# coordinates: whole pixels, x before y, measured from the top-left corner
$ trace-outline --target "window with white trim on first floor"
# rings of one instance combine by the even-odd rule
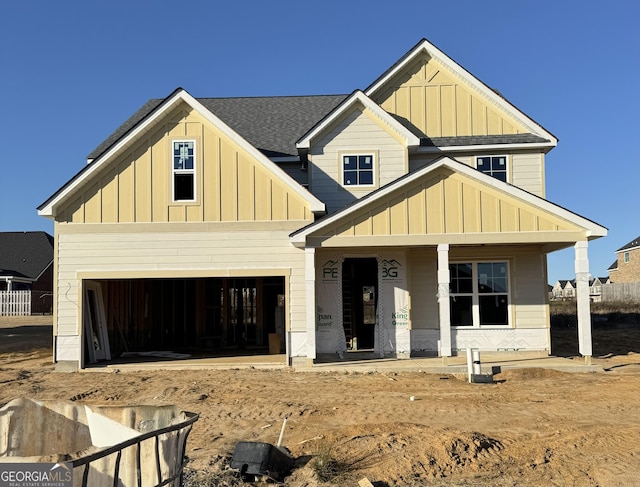
[[[373,154],[344,154],[342,157],[342,164],[343,186],[373,186],[375,183],[375,163]]]
[[[509,279],[508,262],[504,261],[495,262],[473,262],[449,263],[450,279],[450,314],[451,326],[509,326],[509,316],[508,309],[510,300],[509,291]]]
[[[476,168],[482,172],[506,183],[508,179],[507,158],[506,154],[497,156],[480,156],[476,158]]]
[[[173,201],[195,201],[196,164],[195,145],[195,140],[174,140],[172,143],[172,168],[173,176],[172,187]]]

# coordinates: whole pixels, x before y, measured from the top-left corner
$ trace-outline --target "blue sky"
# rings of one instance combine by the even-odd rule
[[[588,248],[592,274],[604,277],[616,250],[640,234],[640,2],[611,0],[606,2],[532,1],[378,1],[324,0],[320,2],[287,1],[111,0],[0,0],[0,132],[2,175],[0,189],[0,231],[43,230],[53,234],[53,223],[37,215],[36,208],[85,165],[86,155],[148,99],[165,97],[180,85],[196,97],[268,96],[351,93],[356,88],[364,89],[423,36],[558,137],[559,143],[546,159],[547,199],[609,228],[609,236],[592,242]],[[574,276],[573,249],[549,255],[549,282]]]

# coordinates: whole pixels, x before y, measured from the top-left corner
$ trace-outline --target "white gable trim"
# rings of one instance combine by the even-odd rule
[[[365,90],[366,96],[371,96],[382,87],[395,75],[413,61],[418,54],[424,52],[444,65],[467,84],[486,99],[488,99],[535,134],[550,140],[553,147],[557,145],[558,139],[532,119],[496,93],[485,84],[425,39],[423,39],[419,44],[391,69],[373,83],[370,87]]]
[[[429,173],[442,167],[446,167],[452,170],[477,180],[483,184],[510,195],[542,210],[553,214],[585,229],[587,237],[593,238],[607,235],[607,229],[579,215],[510,184],[500,181],[493,177],[485,174],[465,164],[448,157],[442,157],[436,161],[400,179],[385,186],[347,207],[321,219],[317,222],[291,234],[290,239],[291,243],[297,246],[304,245],[306,241],[306,237],[348,215],[359,210],[363,207],[374,203],[385,198],[400,187],[408,185]]]
[[[55,217],[55,208],[66,200],[94,174],[111,161],[116,156],[125,149],[143,133],[155,124],[165,115],[180,103],[185,102],[253,157],[267,169],[285,182],[296,193],[309,203],[311,211],[315,213],[325,213],[325,204],[296,182],[283,170],[211,112],[187,92],[180,88],[166,99],[151,116],[145,119],[127,134],[119,140],[106,152],[89,164],[77,178],[73,179],[57,194],[37,210],[39,215],[51,218]]]
[[[364,107],[368,109],[404,139],[406,146],[419,146],[420,139],[384,110],[361,91],[358,90],[353,93],[336,109],[300,139],[296,144],[297,149],[310,149],[312,139],[316,137],[328,128],[328,127],[357,103],[361,103]]]

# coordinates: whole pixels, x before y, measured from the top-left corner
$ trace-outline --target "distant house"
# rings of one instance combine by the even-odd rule
[[[50,312],[52,305],[54,238],[44,231],[33,231],[31,232],[0,232],[0,291],[18,291],[27,290],[35,292],[36,296],[32,298],[32,313]]]
[[[570,280],[558,280],[552,288],[551,295],[551,300],[574,300],[576,297],[577,284],[575,279]],[[589,280],[589,298],[591,302],[600,302],[602,293],[602,285],[609,283],[609,277],[591,277]]]
[[[598,277],[590,279],[589,284],[589,290],[590,300],[593,302],[602,302],[602,286],[609,283],[610,281],[608,277]]]
[[[576,295],[575,290],[575,280],[558,280],[554,286],[552,292],[554,301],[555,300],[575,299]]]
[[[608,269],[610,281],[612,283],[623,283],[640,282],[640,236],[616,250],[617,258]]]

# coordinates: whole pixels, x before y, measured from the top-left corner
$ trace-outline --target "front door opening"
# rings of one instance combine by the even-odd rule
[[[375,328],[377,312],[378,292],[378,267],[376,258],[348,258],[343,261],[342,277],[343,323],[348,350],[373,350],[375,345]]]

